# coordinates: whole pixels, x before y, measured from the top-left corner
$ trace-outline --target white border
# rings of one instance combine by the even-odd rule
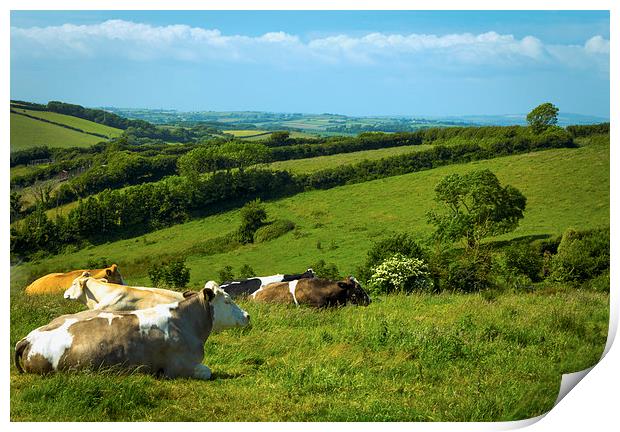
[[[148,2],[136,0],[56,0],[52,6],[48,0],[2,1],[3,12],[0,16],[0,30],[3,34],[2,45],[1,90],[5,104],[10,98],[10,61],[10,10],[141,10],[200,10],[339,10],[352,9],[387,10],[610,10],[611,42],[611,77],[618,77],[618,14],[620,9],[616,0],[590,0],[586,2],[573,0],[506,0],[501,2],[485,0],[460,1],[456,0],[414,1],[405,2],[392,0],[374,1],[363,0],[299,1],[270,0],[256,1],[229,0],[216,3],[185,0],[152,0]],[[388,425],[391,429],[408,430],[454,430],[471,431],[515,429],[533,423],[529,430],[544,431],[560,429],[566,431],[590,429],[608,430],[612,424],[617,426],[620,418],[617,401],[620,378],[619,370],[620,356],[617,344],[611,344],[618,326],[618,261],[616,252],[618,241],[617,230],[612,222],[612,280],[610,335],[607,354],[579,384],[577,389],[569,392],[558,405],[542,418],[510,423],[397,423]],[[8,200],[2,199],[0,214],[4,223],[2,233],[3,244],[1,261],[5,267],[4,280],[5,313],[0,314],[0,322],[3,334],[0,350],[5,360],[2,364],[2,402],[0,406],[0,417],[5,430],[30,430],[38,425],[9,422],[10,375],[7,361],[10,351],[8,342],[9,322],[9,264]],[[306,423],[294,424],[278,423],[233,425],[224,423],[204,424],[184,424],[183,429],[216,431],[239,427],[257,430],[288,431],[292,429],[302,431],[318,429],[335,430],[346,428],[367,431],[383,428],[386,424],[358,423],[344,425],[333,423]],[[86,428],[101,431],[109,429],[107,424],[48,423],[44,426],[53,430],[71,431]],[[9,157],[9,113],[7,109],[0,119],[5,165]],[[610,106],[610,117],[614,126],[618,110],[618,92],[617,79],[612,79]],[[118,426],[141,430],[168,429],[171,425],[163,423],[131,423]],[[617,212],[616,200],[617,174],[611,169],[611,215],[613,220]],[[617,166],[619,152],[614,148],[618,141],[617,128],[612,127],[611,166]],[[9,173],[7,169],[2,177],[3,190],[8,191]]]

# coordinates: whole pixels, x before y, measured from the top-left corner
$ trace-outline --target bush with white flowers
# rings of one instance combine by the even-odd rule
[[[376,294],[383,294],[393,292],[404,292],[421,291],[431,289],[433,285],[427,266],[421,259],[407,257],[402,254],[395,254],[372,269],[372,275],[368,283],[370,290]]]

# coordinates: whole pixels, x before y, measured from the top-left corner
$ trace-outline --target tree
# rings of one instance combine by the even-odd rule
[[[550,126],[557,124],[557,117],[559,110],[556,106],[551,103],[543,103],[532,110],[527,116],[527,121],[533,131],[537,134],[545,131]]]
[[[268,147],[263,144],[229,142],[218,147],[218,154],[223,158],[229,160],[232,168],[238,168],[242,171],[243,169],[252,165],[264,162],[268,160],[270,155],[270,151]]]
[[[455,174],[444,177],[435,187],[436,201],[442,204],[442,210],[433,210],[428,213],[428,221],[435,226],[434,238],[442,242],[451,242],[462,241],[467,253],[475,258],[478,253],[482,240],[488,237],[513,231],[518,226],[519,220],[523,218],[523,212],[526,206],[526,197],[517,189],[510,185],[502,186],[496,176],[489,169],[472,171],[463,175]]]
[[[22,210],[22,195],[17,192],[12,192],[10,195],[10,219],[11,223],[18,219],[20,217]]]
[[[241,210],[241,224],[238,230],[238,235],[240,243],[252,243],[254,239],[254,233],[262,226],[263,226],[267,218],[267,213],[265,208],[260,199],[256,199],[247,203]]]

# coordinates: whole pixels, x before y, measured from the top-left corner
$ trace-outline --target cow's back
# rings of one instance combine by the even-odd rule
[[[94,270],[76,270],[65,273],[53,273],[43,276],[36,280],[26,287],[25,291],[28,295],[61,293],[68,289],[74,280],[85,272],[89,272],[95,278],[104,278],[107,276],[106,271],[108,269],[96,269]]]
[[[292,294],[291,294],[289,282],[275,282],[277,283],[272,283],[256,291],[251,297],[254,300],[260,302],[268,302],[289,304],[294,302]]]

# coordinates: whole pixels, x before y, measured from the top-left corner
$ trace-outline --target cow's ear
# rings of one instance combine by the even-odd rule
[[[198,294],[194,291],[189,290],[184,292],[182,294],[184,298],[188,298],[192,296],[193,295]]]
[[[114,272],[116,271],[118,267],[117,264],[112,264],[112,266],[110,267],[113,273]]]
[[[215,296],[215,294],[213,290],[209,288],[205,288],[203,289],[204,299],[209,302],[213,300]]]

